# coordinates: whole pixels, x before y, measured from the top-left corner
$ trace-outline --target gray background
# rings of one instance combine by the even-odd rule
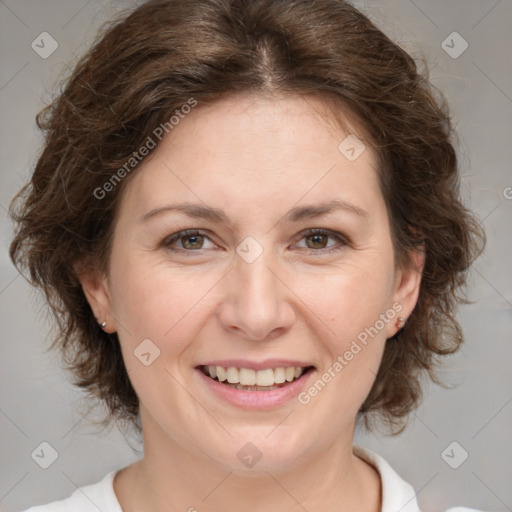
[[[428,385],[423,406],[412,416],[408,429],[399,437],[357,435],[355,441],[379,452],[417,491],[420,505],[424,511],[438,511],[457,504],[495,511],[512,510],[512,447],[510,440],[512,420],[512,346],[510,333],[512,322],[512,275],[510,271],[512,196],[511,148],[512,84],[510,53],[512,49],[512,2],[508,0],[388,0],[357,3],[384,31],[416,57],[425,57],[431,69],[431,78],[448,98],[461,139],[459,149],[465,198],[486,229],[489,244],[471,273],[469,296],[475,303],[460,308],[460,317],[466,336],[466,345],[447,364],[443,378],[456,386],[451,391]],[[49,341],[50,323],[44,312],[42,300],[18,274],[6,254],[11,231],[6,212],[10,199],[23,184],[35,162],[41,140],[33,118],[48,99],[58,76],[86,49],[100,23],[120,8],[134,6],[134,2],[111,2],[96,0],[0,0],[1,34],[0,102],[1,107],[0,210],[1,219],[0,284],[1,345],[0,372],[0,509],[11,511],[69,496],[76,487],[98,481],[109,471],[139,459],[117,428],[100,433],[90,422],[98,412],[86,413],[80,392],[72,388],[56,354],[43,352]],[[43,440],[50,443],[59,453],[57,460],[46,470],[39,467],[30,456]],[[30,47],[33,40],[45,30],[58,42],[58,49],[44,60]],[[440,44],[455,30],[470,44],[467,50],[456,59],[449,55]],[[453,470],[440,455],[455,440],[460,446],[449,452],[451,465],[459,461],[464,449],[470,455],[461,466]],[[447,40],[453,51],[460,49],[461,39]]]

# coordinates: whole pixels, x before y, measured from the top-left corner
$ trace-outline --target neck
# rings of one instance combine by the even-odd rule
[[[165,512],[176,510],[206,512],[221,512],[227,510],[236,510],[240,512],[266,512],[270,510],[279,510],[287,512],[300,512],[318,510],[337,512],[379,512],[381,504],[380,478],[374,468],[354,455],[352,451],[353,429],[349,436],[341,437],[334,443],[313,454],[302,454],[286,466],[273,465],[267,468],[263,463],[264,457],[249,470],[241,470],[223,466],[206,454],[172,439],[153,423],[149,431],[144,428],[144,458],[117,474],[114,484],[114,489],[124,512]]]

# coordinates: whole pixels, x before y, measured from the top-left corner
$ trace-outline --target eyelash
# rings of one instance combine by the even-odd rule
[[[311,228],[301,233],[300,236],[299,241],[305,238],[316,235],[324,235],[334,239],[340,244],[329,248],[319,249],[315,249],[305,248],[312,253],[319,253],[319,255],[326,255],[340,250],[345,246],[349,245],[349,242],[347,238],[340,234],[332,231],[318,228]],[[198,235],[204,236],[211,241],[209,236],[205,231],[194,229],[189,229],[172,234],[164,240],[162,245],[171,251],[178,252],[192,253],[201,251],[201,249],[191,250],[176,248],[171,247],[172,243],[183,238]]]

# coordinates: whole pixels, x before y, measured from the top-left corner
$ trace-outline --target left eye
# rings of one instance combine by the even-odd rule
[[[312,229],[302,233],[300,240],[306,240],[306,247],[302,247],[320,253],[329,253],[334,250],[338,250],[349,243],[341,234],[325,230],[317,229]],[[175,251],[180,251],[191,252],[204,249],[205,240],[211,241],[209,237],[205,232],[198,230],[186,230],[174,234],[165,239],[164,246],[169,249]],[[328,238],[335,240],[335,243],[328,245]],[[175,247],[176,242],[182,245],[180,247]]]
[[[324,253],[330,253],[334,251],[339,250],[344,246],[348,245],[347,239],[345,237],[338,233],[320,229],[311,229],[301,234],[301,240],[306,240],[306,249],[313,249],[313,252]],[[336,243],[330,245],[326,245],[329,238],[334,239]],[[308,246],[307,240],[311,241]]]

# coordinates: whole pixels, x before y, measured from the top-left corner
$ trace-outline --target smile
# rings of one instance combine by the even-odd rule
[[[294,367],[296,366],[270,368],[258,370],[247,368],[229,367],[205,365],[201,365],[200,370],[207,376],[216,381],[236,389],[247,391],[266,391],[274,389],[278,389],[286,386],[298,379],[305,373],[314,367],[310,366],[306,367]]]

